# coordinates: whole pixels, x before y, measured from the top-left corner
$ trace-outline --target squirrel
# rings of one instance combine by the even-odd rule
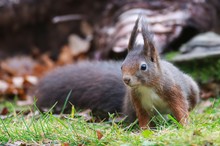
[[[63,66],[56,69],[50,72],[40,80],[35,90],[35,95],[37,99],[36,104],[38,108],[42,111],[47,111],[54,106],[53,113],[60,113],[67,99],[67,95],[71,92],[64,113],[70,113],[72,105],[80,109],[91,109],[93,114],[94,115],[102,119],[108,118],[108,113],[118,113],[122,112],[122,108],[123,100],[125,96],[126,92],[126,88],[122,80],[121,68],[121,62],[117,61],[84,61],[79,63]]]
[[[127,114],[129,119],[132,121],[135,119],[135,115],[132,116],[131,114],[135,110],[139,122],[139,126],[144,129],[149,128],[148,125],[151,118],[155,115],[159,113],[164,114],[172,114],[180,124],[185,125],[189,122],[188,121],[189,111],[194,108],[199,101],[199,88],[196,82],[189,76],[181,71],[172,64],[164,60],[160,59],[157,50],[154,45],[153,41],[152,36],[147,27],[144,19],[139,17],[136,21],[131,34],[128,45],[128,52],[126,57],[122,64],[121,68],[122,72],[123,80],[127,87],[127,98],[124,99],[123,106],[123,113]],[[136,38],[140,36],[143,40],[143,43],[141,44],[136,43]],[[141,26],[141,30],[139,30],[139,26]]]
[[[151,118],[159,112],[162,114],[173,114],[177,120],[183,125],[187,124],[188,120],[189,111],[192,110],[199,101],[199,88],[195,81],[189,76],[185,74],[169,62],[160,59],[149,31],[148,30],[144,21],[142,19],[141,28],[141,35],[143,39],[143,44],[138,44],[135,42],[138,35],[140,35],[138,27],[140,19],[139,17],[135,23],[134,27],[132,31],[128,45],[128,53],[123,63],[119,61],[86,61],[61,67],[52,71],[41,80],[36,88],[35,94],[37,98],[36,104],[39,109],[43,111],[47,110],[54,106],[53,113],[60,113],[63,106],[67,98],[68,93],[72,91],[64,112],[69,113],[72,105],[81,109],[91,109],[93,113],[97,111],[100,118],[100,111],[104,113],[104,119],[107,113],[121,113],[127,117],[128,121],[133,122],[138,118],[140,127],[142,128],[146,128]]]

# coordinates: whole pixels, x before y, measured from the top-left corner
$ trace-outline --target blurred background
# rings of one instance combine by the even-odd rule
[[[121,60],[125,57],[129,37],[135,21],[140,12],[146,18],[149,28],[154,35],[154,42],[162,58],[169,60],[196,79],[199,83],[202,89],[201,97],[205,99],[219,95],[220,67],[220,0],[159,0],[92,0],[64,0],[60,1],[48,0],[0,0],[0,81],[0,101],[17,96],[20,100],[27,100],[30,89],[36,85],[39,79],[48,71],[58,66],[64,65],[87,59],[96,60]]]

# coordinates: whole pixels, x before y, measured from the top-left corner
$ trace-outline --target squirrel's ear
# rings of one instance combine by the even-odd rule
[[[153,37],[151,33],[149,31],[147,27],[147,25],[148,25],[146,21],[142,18],[141,23],[141,27],[142,31],[141,32],[143,37],[144,43],[144,52],[146,56],[150,58],[151,61],[156,63],[158,66],[159,68],[159,61],[158,63],[159,57],[159,55],[156,48],[155,47],[153,41]]]
[[[139,16],[136,21],[132,31],[131,34],[128,45],[128,51],[132,50],[134,47],[134,43],[135,45],[136,38],[138,34],[138,28],[140,17],[141,16]]]

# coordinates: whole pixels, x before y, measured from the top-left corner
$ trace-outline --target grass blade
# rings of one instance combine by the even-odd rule
[[[62,109],[61,112],[62,115],[66,107],[67,101],[68,101],[70,96],[72,92],[72,90],[70,90],[70,92],[68,94]]]

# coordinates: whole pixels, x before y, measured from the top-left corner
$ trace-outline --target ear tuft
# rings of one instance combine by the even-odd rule
[[[138,29],[140,17],[140,15],[139,15],[136,21],[132,31],[131,34],[128,45],[128,51],[133,49],[134,47],[134,43],[135,45],[136,38],[138,34]]]
[[[156,63],[159,69],[160,69],[159,62],[159,56],[157,50],[154,45],[152,37],[152,35],[148,29],[147,27],[147,23],[143,17],[141,20],[141,27],[142,31],[141,32],[143,37],[144,43],[144,52],[147,58],[148,56],[152,62]]]

